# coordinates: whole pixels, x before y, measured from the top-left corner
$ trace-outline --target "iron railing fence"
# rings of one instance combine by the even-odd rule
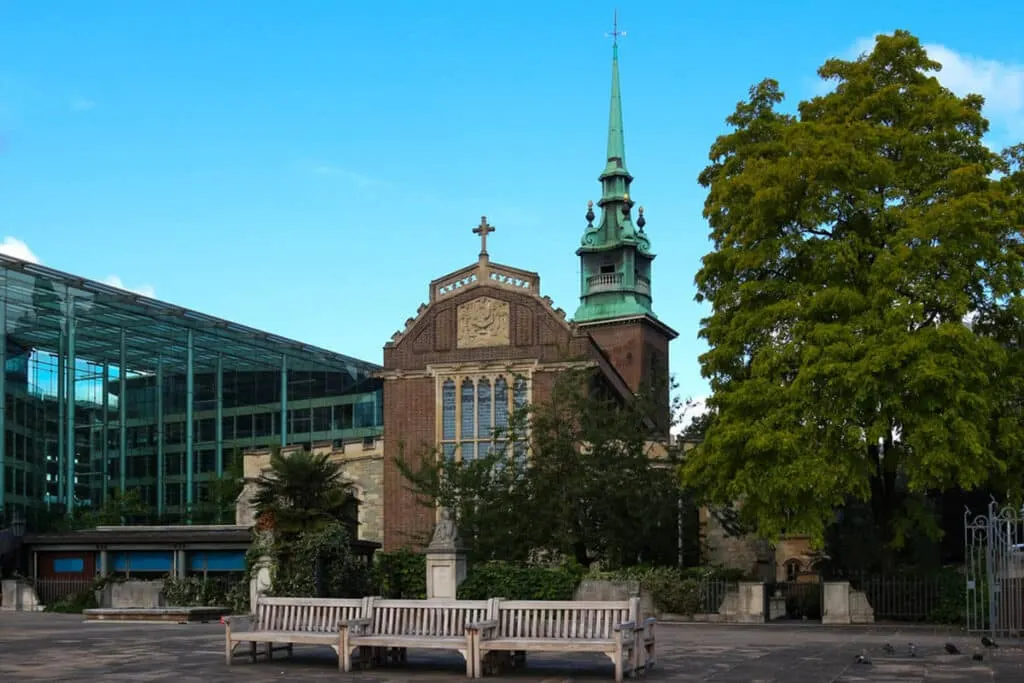
[[[704,614],[719,614],[728,593],[738,591],[738,582],[718,579],[702,579],[700,582],[700,607],[697,613]]]
[[[822,583],[817,580],[806,580],[804,581],[792,581],[769,583],[765,584],[765,592],[766,600],[777,595],[785,598],[786,604],[785,618],[794,619],[820,620],[822,615]]]
[[[952,583],[949,574],[937,573],[932,575],[887,574],[862,574],[849,577],[852,589],[863,591],[874,612],[875,621],[963,623],[962,604],[950,605],[949,600],[958,600],[964,579]]]
[[[40,603],[45,606],[50,606],[67,598],[76,596],[91,590],[94,586],[94,580],[78,577],[48,577],[46,578],[39,578],[34,581],[35,590]]]

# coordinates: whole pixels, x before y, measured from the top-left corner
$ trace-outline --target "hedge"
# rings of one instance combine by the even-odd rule
[[[586,571],[577,566],[549,567],[523,566],[504,562],[489,562],[471,567],[465,580],[458,588],[458,599],[486,599],[498,597],[510,600],[572,600],[576,589]]]

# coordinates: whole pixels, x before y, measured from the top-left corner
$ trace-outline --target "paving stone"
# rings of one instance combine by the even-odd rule
[[[984,662],[973,662],[969,656],[977,646],[977,638],[933,629],[886,627],[830,627],[782,624],[743,626],[698,624],[666,625],[658,626],[659,665],[645,677],[651,681],[734,683],[850,683],[869,681],[880,683],[1004,681],[1018,683],[1024,680],[1024,650],[1010,647],[986,654]],[[204,683],[338,680],[337,659],[329,648],[296,646],[294,656],[253,664],[240,657],[231,668],[223,662],[223,627],[217,624],[124,624],[82,621],[81,616],[38,613],[0,613],[0,681]],[[526,668],[492,680],[496,682],[551,683],[612,680],[612,667],[606,657],[590,655],[529,655]],[[350,676],[361,683],[448,682],[464,680],[464,663],[458,655],[411,651],[408,663],[357,672]],[[953,641],[965,655],[946,655],[943,645]],[[860,653],[872,660],[870,665],[854,662]],[[887,655],[882,648],[888,641],[897,651]],[[910,656],[908,642],[916,645],[916,656]]]

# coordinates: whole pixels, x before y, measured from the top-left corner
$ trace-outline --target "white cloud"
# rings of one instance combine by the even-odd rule
[[[12,257],[35,264],[41,264],[40,259],[28,246],[23,240],[7,235],[0,244],[0,253]],[[151,298],[155,298],[155,290],[153,286],[146,284],[135,287],[127,287],[119,276],[112,274],[103,279],[103,283],[113,287]]]
[[[706,404],[707,396],[700,396],[685,401],[677,416],[676,424],[672,427],[671,431],[672,435],[677,436],[683,432],[690,424],[696,418],[706,413],[708,409]]]
[[[935,75],[943,85],[961,97],[970,94],[981,94],[985,99],[984,115],[990,120],[993,133],[998,142],[1017,143],[1024,134],[1024,63],[1014,64],[962,53],[939,43],[925,43],[924,47],[931,59],[942,64],[942,69]],[[856,40],[843,57],[847,59],[853,59],[874,49],[875,37],[863,37]],[[824,90],[819,90],[817,94],[831,90],[831,84],[823,84]]]
[[[31,250],[25,242],[14,237],[10,236],[6,236],[0,244],[0,253],[15,258],[32,263],[40,263],[38,256]]]
[[[95,108],[98,104],[93,100],[82,97],[73,97],[70,103],[70,106],[73,111],[81,111],[79,112],[89,111]]]
[[[127,287],[119,276],[111,274],[104,278],[103,283],[113,287],[138,294],[150,298],[155,298],[155,290],[152,286],[147,284],[136,287]]]

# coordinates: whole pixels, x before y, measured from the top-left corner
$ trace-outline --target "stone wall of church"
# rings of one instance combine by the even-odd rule
[[[384,534],[384,463],[385,443],[381,438],[370,442],[360,440],[345,443],[337,448],[329,443],[312,444],[313,453],[329,453],[330,460],[341,465],[344,477],[351,483],[359,501],[359,539],[382,543]],[[252,505],[252,499],[256,491],[256,480],[269,468],[271,449],[254,449],[245,452],[243,464],[245,484],[236,502],[236,525],[251,526],[255,523],[255,511]],[[284,456],[301,449],[297,446],[282,449]]]
[[[758,571],[758,559],[755,545],[751,538],[744,537],[729,536],[718,520],[705,508],[701,508],[699,516],[702,538],[702,561],[706,564],[732,569],[742,570],[752,576],[756,575]]]
[[[470,374],[494,363],[538,362],[538,370],[546,364],[560,364],[570,360],[586,358],[593,348],[586,336],[573,334],[558,311],[529,291],[521,292],[498,287],[476,286],[444,295],[412,321],[406,331],[384,349],[384,364],[387,375],[384,387],[385,452],[413,463],[437,444],[437,380],[426,371],[429,365],[458,365],[458,372]],[[385,507],[387,511],[384,524],[384,551],[390,551],[409,546],[416,547],[427,543],[434,524],[434,513],[414,497],[395,462],[389,458],[384,467]],[[502,329],[484,344],[459,344],[459,309],[482,297],[498,303],[489,307],[501,311],[499,323]],[[532,401],[545,401],[549,396],[555,373],[539,371],[533,373],[531,392]]]
[[[384,389],[384,451],[390,455],[383,468],[386,514],[384,518],[384,551],[391,551],[410,546],[425,544],[433,527],[433,517],[408,488],[408,483],[392,458],[401,458],[408,463],[416,463],[435,443],[436,397],[435,379],[428,377],[410,377],[385,382]]]

